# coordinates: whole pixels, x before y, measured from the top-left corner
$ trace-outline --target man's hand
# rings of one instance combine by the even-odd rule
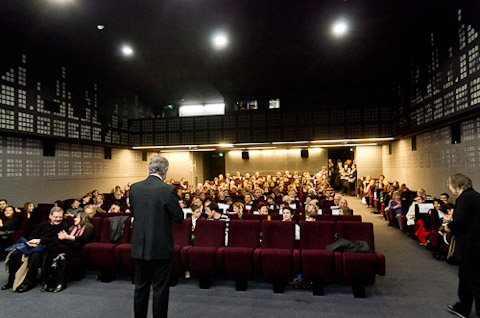
[[[38,245],[39,243],[40,245],[41,239],[33,239],[29,241],[28,240],[27,244],[32,247],[37,247]]]
[[[58,238],[58,239],[63,240],[65,240],[66,239],[68,235],[65,230],[63,230],[57,234]]]
[[[447,226],[449,225],[445,225],[444,228],[444,229],[447,233],[451,233],[451,229]]]

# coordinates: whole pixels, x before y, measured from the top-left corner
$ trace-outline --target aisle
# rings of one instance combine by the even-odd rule
[[[398,306],[408,312],[408,316],[437,317],[452,317],[445,310],[445,305],[456,302],[457,276],[458,267],[436,260],[424,246],[419,245],[417,241],[412,239],[401,232],[398,228],[386,226],[388,222],[384,221],[381,215],[370,213],[374,209],[362,204],[360,199],[350,198],[349,203],[350,207],[354,210],[354,214],[361,214],[363,222],[372,222],[374,226],[375,242],[376,250],[384,252],[386,259],[386,276],[377,280],[376,287],[381,293],[375,297],[382,297],[389,306]],[[398,313],[398,309],[391,311]]]

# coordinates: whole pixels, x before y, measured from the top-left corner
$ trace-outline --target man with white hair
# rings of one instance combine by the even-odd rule
[[[132,245],[132,256],[135,260],[135,286],[134,307],[135,317],[147,318],[150,285],[153,285],[153,317],[167,317],[168,311],[169,287],[169,279],[172,265],[173,253],[173,241],[171,225],[172,221],[179,223],[183,222],[184,214],[178,203],[179,199],[175,187],[164,182],[169,165],[168,161],[165,157],[153,156],[148,165],[150,176],[143,181],[133,184],[130,190],[130,198],[131,210],[135,219],[135,226]]]

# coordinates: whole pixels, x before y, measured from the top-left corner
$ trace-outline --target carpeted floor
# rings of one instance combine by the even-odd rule
[[[379,215],[374,215],[357,198],[349,198],[349,204],[357,214],[361,214],[365,222],[374,223],[376,250],[384,252],[387,262],[387,276],[377,278],[376,285],[367,287],[367,299],[353,299],[350,287],[337,283],[325,287],[325,296],[313,296],[310,290],[297,290],[287,287],[284,294],[274,294],[271,289],[271,285],[260,280],[249,283],[249,289],[244,292],[236,292],[232,281],[217,279],[209,290],[200,290],[195,279],[182,279],[177,286],[170,289],[170,317],[282,317],[431,317],[454,317],[445,311],[445,304],[456,302],[457,267],[434,259],[426,249],[394,228],[388,226]],[[89,273],[85,280],[70,283],[67,289],[57,294],[40,292],[40,286],[24,294],[14,293],[10,290],[0,292],[0,317],[8,318],[13,317],[52,317],[67,316],[71,318],[102,317],[133,317],[133,286],[128,278],[118,279],[108,284],[96,281],[93,273]],[[8,275],[3,269],[0,273],[0,285],[5,284]],[[0,268],[4,269],[4,263],[0,262]]]

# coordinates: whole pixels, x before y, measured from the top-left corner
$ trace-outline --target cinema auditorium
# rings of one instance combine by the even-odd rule
[[[170,162],[165,181],[175,188],[185,221],[172,224],[173,248],[168,317],[453,317],[446,306],[456,304],[461,245],[448,230],[448,222],[454,222],[456,197],[446,180],[459,172],[471,178],[474,188],[480,186],[480,1],[268,0],[159,0],[155,1],[109,0],[3,0],[0,5],[0,269],[0,317],[133,317],[135,262],[131,255],[136,220],[130,204],[130,187],[149,176],[149,159],[159,155]],[[60,230],[48,240],[36,242],[37,236],[56,225]]]

